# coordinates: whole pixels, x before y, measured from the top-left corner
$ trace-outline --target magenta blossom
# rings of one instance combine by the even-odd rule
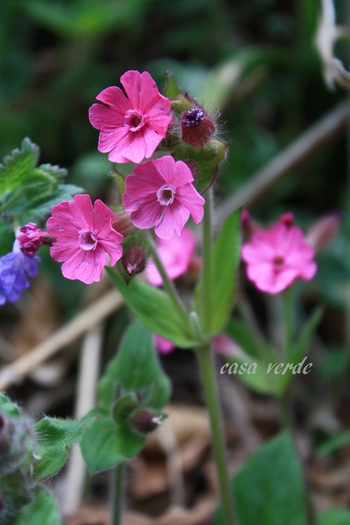
[[[247,263],[246,271],[247,276],[255,285],[260,291],[272,294],[278,294],[290,286],[298,277],[306,281],[313,278],[317,270],[317,266],[314,260],[315,252],[311,245],[306,242],[302,230],[296,226],[283,220],[283,215],[281,220],[274,224],[267,230],[259,230],[253,233],[249,241],[242,248],[242,260]]]
[[[128,98],[124,94],[120,88],[114,86],[104,89],[96,98],[101,104],[93,104],[89,111],[89,119],[93,127],[101,131],[99,137],[98,150],[103,153],[109,152],[108,158],[111,162],[120,163],[134,162],[139,163],[145,158],[150,158],[161,141],[165,136],[172,117],[170,113],[171,102],[160,94],[154,81],[148,72],[140,73],[132,70],[125,73],[120,79]]]
[[[181,236],[175,234],[172,239],[165,240],[161,239],[157,242],[157,250],[159,257],[165,268],[170,279],[174,280],[187,272],[189,265],[194,254],[195,248],[197,243],[197,239],[190,228],[185,227],[182,232]],[[155,286],[161,286],[163,282],[160,274],[152,259],[150,257],[146,269],[146,273],[149,283]]]
[[[180,235],[191,214],[195,223],[199,223],[203,217],[205,200],[199,194],[192,184],[194,180],[190,169],[183,161],[176,161],[169,155],[152,161],[148,161],[135,167],[133,175],[127,176],[125,184],[125,192],[123,196],[123,203],[125,210],[131,212],[131,220],[135,226],[141,229],[147,229],[155,226],[155,234],[162,239],[171,239],[175,232]]]
[[[59,262],[65,262],[62,266],[62,274],[68,279],[81,281],[87,284],[100,281],[103,269],[107,262],[109,253],[113,267],[122,255],[122,248],[120,244],[124,237],[111,227],[115,214],[100,200],[96,200],[93,208],[89,195],[76,195],[73,201],[64,201],[53,207],[51,216],[47,222],[47,232],[57,239],[50,249],[51,258]]]

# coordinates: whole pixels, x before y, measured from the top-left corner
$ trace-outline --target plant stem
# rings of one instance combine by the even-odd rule
[[[204,388],[207,406],[210,418],[213,443],[214,452],[216,463],[221,495],[221,501],[224,520],[224,525],[234,525],[235,521],[233,503],[228,474],[227,469],[226,451],[224,435],[221,418],[221,414],[215,380],[212,352],[210,350],[210,343],[199,348],[197,353],[202,374]]]
[[[123,503],[123,496],[124,492],[123,488],[124,466],[124,462],[120,462],[115,468],[113,472],[112,483],[112,492],[111,496],[112,500],[112,504],[111,525],[122,525]]]
[[[204,206],[203,237],[203,281],[202,324],[204,334],[210,330],[210,326],[212,313],[212,239],[211,230],[212,198],[212,189],[208,189],[206,201]]]
[[[149,239],[151,248],[151,252],[152,258],[162,278],[163,284],[165,289],[169,295],[172,301],[174,306],[182,320],[184,321],[186,325],[189,325],[189,319],[188,314],[184,307],[172,282],[169,278],[161,260],[158,255],[154,242],[149,234]]]
[[[284,305],[285,332],[285,356],[288,361],[292,348],[294,329],[294,322],[293,299],[293,287],[289,287],[282,293]]]

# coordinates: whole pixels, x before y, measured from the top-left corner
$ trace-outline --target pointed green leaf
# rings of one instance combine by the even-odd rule
[[[324,308],[318,307],[313,313],[304,326],[299,338],[292,348],[289,355],[287,357],[287,361],[296,365],[302,361],[308,348],[310,344],[311,339],[323,315]],[[286,374],[280,377],[280,389],[282,393],[289,383],[293,375],[292,370],[289,369]]]
[[[115,359],[111,361],[108,367],[106,375],[101,379],[99,390],[99,400],[104,407],[109,408],[113,400],[115,385],[118,382],[125,391],[141,392],[152,388],[151,395],[146,398],[147,405],[160,410],[167,402],[169,398],[171,389],[169,380],[162,370],[159,360],[158,354],[154,347],[152,332],[140,321],[136,321],[129,326],[121,343],[119,350]]]
[[[38,445],[35,451],[34,472],[35,477],[40,478],[45,478],[57,474],[64,464],[68,456],[69,448],[74,444],[79,442],[84,432],[93,423],[93,419],[85,419],[82,421],[57,419],[46,417],[38,422],[35,426],[38,441]]]
[[[18,406],[14,403],[12,403],[8,397],[2,393],[0,393],[0,414],[13,418],[19,418],[20,414]]]
[[[317,447],[316,454],[321,457],[333,452],[337,450],[350,443],[350,430],[346,430],[329,438]]]
[[[26,138],[22,142],[20,150],[18,149],[13,150],[10,155],[3,158],[3,164],[0,164],[0,197],[6,192],[10,192],[19,186],[19,185],[36,166],[39,156],[39,147]]]
[[[164,92],[164,96],[170,99],[172,99],[176,98],[182,94],[183,93],[181,88],[177,82],[175,80],[172,74],[168,71],[166,73],[166,83]]]
[[[212,315],[210,326],[204,327],[205,333],[209,335],[217,335],[223,331],[228,321],[233,305],[236,288],[236,278],[237,270],[240,259],[240,248],[241,244],[240,225],[240,210],[234,210],[227,218],[219,235],[214,245],[212,267],[212,288],[213,292],[211,309]],[[195,291],[195,297],[194,308],[201,318],[202,296],[202,280],[200,280]]]
[[[242,350],[238,350],[234,357],[227,358],[227,362],[229,366],[225,365],[221,369],[222,371],[241,381],[254,391],[266,395],[279,395],[279,376],[275,375],[272,370],[268,375],[267,371],[268,364],[260,359],[247,354]]]
[[[129,459],[137,455],[145,444],[145,437],[124,426],[115,423],[109,416],[108,411],[101,411],[101,415],[91,428],[85,432],[81,442],[81,448],[82,454],[91,474],[105,470],[113,467],[125,459]]]
[[[29,504],[24,506],[17,517],[11,521],[11,525],[37,525],[41,524],[58,525],[65,525],[65,524],[59,513],[55,500],[52,494],[42,488],[38,488],[36,494],[35,499]]]
[[[335,508],[327,510],[320,515],[318,523],[320,525],[350,525],[350,512],[347,510]]]
[[[307,515],[302,470],[289,433],[284,432],[265,444],[250,456],[242,468],[235,476],[233,482],[233,489],[236,505],[237,518],[240,525],[302,525],[307,525]],[[218,525],[223,523],[220,509],[214,518],[214,525]]]
[[[151,330],[172,341],[177,346],[183,348],[190,348],[195,346],[197,342],[193,334],[189,322],[186,324],[176,311],[170,298],[165,292],[149,285],[138,281],[134,279],[127,285],[119,273],[111,270],[108,270],[114,284],[117,288],[134,314]]]

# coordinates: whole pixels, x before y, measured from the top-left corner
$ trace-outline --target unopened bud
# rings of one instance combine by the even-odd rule
[[[164,417],[163,415],[159,416],[153,412],[146,410],[138,410],[132,417],[130,421],[132,427],[137,431],[142,434],[147,434],[157,429],[161,423]]]
[[[294,214],[291,212],[285,212],[279,219],[279,221],[283,223],[288,227],[290,227],[294,225]]]
[[[341,211],[339,211],[331,214],[320,219],[314,223],[308,232],[306,236],[307,242],[312,245],[316,252],[318,252],[324,248],[338,232],[339,227],[342,216],[343,215]]]
[[[4,500],[0,495],[0,518],[4,517],[6,512],[6,505]]]
[[[241,218],[241,228],[242,234],[245,240],[249,240],[253,233],[258,230],[262,229],[259,223],[253,219],[252,218],[250,213],[247,209],[243,209],[242,211]]]
[[[55,239],[46,232],[41,230],[35,223],[30,222],[20,228],[20,233],[17,238],[21,246],[21,251],[27,255],[33,257],[38,249],[44,244],[52,245]]]
[[[135,228],[130,219],[130,213],[128,213],[124,211],[114,212],[115,217],[112,224],[112,227],[121,234],[125,238],[133,232]]]
[[[182,134],[182,139],[185,143],[199,148],[205,145],[216,131],[216,126],[202,108],[198,107],[195,107],[184,112],[182,116],[181,128]]]
[[[146,254],[145,250],[142,246],[136,245],[131,245],[126,251],[123,255],[121,261],[124,268],[128,275],[132,276],[142,272],[145,270],[146,262]]]
[[[190,159],[191,160],[186,160],[184,161],[186,165],[190,168],[194,181],[194,183],[196,183],[198,179],[199,173],[199,168],[198,164],[194,161]]]

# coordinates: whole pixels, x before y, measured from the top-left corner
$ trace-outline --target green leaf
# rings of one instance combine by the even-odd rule
[[[313,313],[304,326],[300,336],[297,342],[293,346],[287,356],[287,361],[296,365],[303,360],[303,358],[310,344],[311,339],[323,315],[324,308],[318,307]],[[292,370],[288,369],[285,375],[280,375],[280,388],[281,392],[285,390],[290,381],[293,374]]]
[[[302,471],[289,433],[285,432],[276,437],[253,453],[233,480],[233,489],[235,497],[238,522],[242,525],[307,525],[307,516]],[[223,524],[221,510],[218,511],[214,520],[214,525]]]
[[[236,210],[228,216],[218,237],[214,245],[212,267],[212,290],[213,290],[211,311],[212,315],[210,326],[204,327],[205,333],[209,335],[216,335],[222,332],[228,321],[233,305],[236,288],[236,278],[237,270],[240,259],[240,248],[241,244],[240,227],[240,210]],[[202,304],[202,280],[200,279],[195,292],[195,309],[201,318],[200,311]]]
[[[63,200],[71,199],[73,194],[80,192],[81,188],[74,186],[63,186],[59,181],[67,174],[66,170],[59,167],[46,164],[36,167],[39,156],[39,148],[27,138],[22,141],[21,149],[14,149],[9,156],[4,157],[3,162],[0,166],[0,211],[7,214],[10,220],[22,224],[26,222],[40,219],[51,211],[52,206]]]
[[[35,426],[38,442],[38,446],[35,451],[36,460],[34,462],[34,475],[38,478],[45,478],[57,474],[64,464],[68,456],[69,448],[80,440],[84,432],[93,423],[93,419],[89,418],[82,421],[57,419],[46,417],[38,422]]]
[[[333,452],[337,450],[350,443],[350,430],[347,430],[329,438],[317,447],[316,454],[321,457]]]
[[[181,88],[177,82],[175,80],[172,74],[168,71],[166,73],[166,83],[164,92],[164,96],[170,99],[172,99],[176,98],[182,94],[183,93]]]
[[[17,518],[11,521],[11,525],[37,525],[41,524],[58,525],[65,525],[57,508],[55,500],[52,494],[42,488],[38,488],[35,499],[29,504],[23,507],[22,508]]]
[[[234,357],[227,358],[227,362],[230,367],[225,366],[224,373],[227,373],[233,377],[237,378],[254,391],[262,394],[273,395],[279,395],[279,376],[275,375],[272,370],[268,375],[267,371],[268,364],[259,358],[253,357],[238,349]],[[238,366],[234,366],[236,362]]]
[[[117,423],[123,424],[126,420],[127,422],[131,413],[137,408],[138,404],[137,395],[133,392],[131,392],[118,399],[114,406],[112,414],[113,420]]]
[[[49,214],[50,214],[53,207],[60,202],[66,200],[73,200],[73,196],[78,193],[82,193],[84,190],[80,187],[69,184],[58,184],[55,190],[50,192],[48,195],[42,196],[35,199],[35,208],[24,207],[20,216],[20,223],[23,224],[30,221],[39,221]]]
[[[15,236],[14,231],[10,223],[1,218],[0,219],[0,237],[1,241],[0,248],[0,257],[12,251],[13,244],[15,239]]]
[[[318,521],[319,525],[350,525],[350,512],[346,510],[342,509],[333,508],[327,510],[321,514]]]
[[[119,383],[124,390],[130,392],[141,392],[146,390],[151,392],[151,396],[147,396],[147,405],[160,410],[167,402],[169,398],[171,389],[170,381],[162,371],[157,352],[154,347],[152,333],[141,321],[136,321],[128,327],[121,343],[119,350],[115,359],[111,361],[108,367],[106,375],[102,378],[99,388],[99,400],[104,407],[109,408],[113,400],[115,387],[115,383]]]
[[[3,164],[0,164],[0,196],[6,192],[10,192],[17,188],[21,183],[34,168],[36,166],[39,156],[39,147],[26,138],[22,142],[20,150],[18,149],[13,150],[10,155],[3,158]]]
[[[138,434],[126,426],[122,426],[112,420],[109,416],[108,411],[101,411],[101,415],[91,428],[85,432],[80,445],[83,457],[88,467],[91,474],[99,472],[113,467],[125,459],[129,459],[137,455],[143,447],[145,442],[145,437]]]
[[[165,292],[149,285],[138,281],[134,279],[127,285],[119,273],[111,270],[108,270],[114,284],[117,288],[134,314],[151,330],[172,341],[177,346],[183,348],[193,348],[197,343],[189,323],[185,323],[176,311],[170,298]]]
[[[19,418],[20,416],[19,408],[16,404],[12,403],[8,397],[1,393],[0,394],[0,414],[13,418]]]

